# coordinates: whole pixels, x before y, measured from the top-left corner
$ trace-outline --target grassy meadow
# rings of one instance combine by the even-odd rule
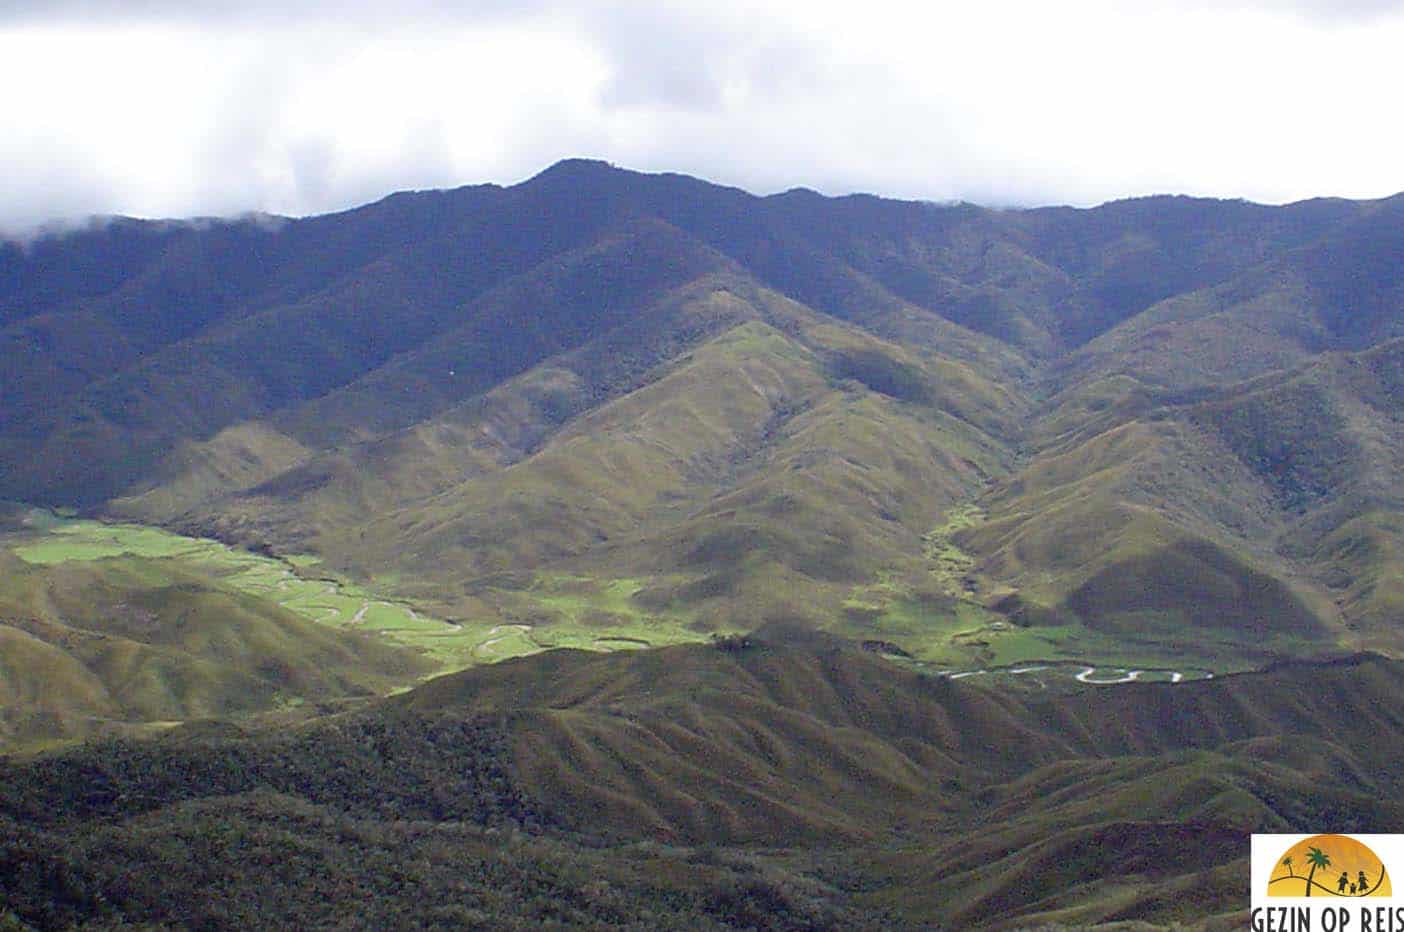
[[[502,593],[513,617],[528,618],[531,623],[503,623],[500,618],[449,620],[428,616],[382,592],[328,574],[318,558],[308,554],[274,557],[234,548],[213,539],[188,537],[153,527],[64,518],[37,508],[25,516],[22,529],[8,534],[7,548],[24,563],[41,567],[129,558],[156,561],[210,578],[238,593],[271,603],[311,621],[337,630],[362,632],[421,652],[433,660],[436,673],[557,648],[616,650],[707,640],[708,635],[689,629],[684,619],[643,613],[631,598],[645,583],[634,579],[595,580],[579,576],[541,576],[526,590]]]
[[[632,578],[541,570],[504,578],[480,591],[484,613],[445,617],[418,609],[403,596],[405,579],[352,581],[312,554],[273,556],[139,524],[109,524],[32,508],[12,516],[0,544],[0,556],[28,569],[0,590],[0,607],[27,606],[94,641],[61,659],[63,637],[39,628],[27,632],[49,645],[41,650],[12,630],[13,650],[36,654],[34,664],[75,669],[50,679],[94,698],[50,714],[96,720],[155,721],[237,711],[242,691],[266,692],[267,686],[249,686],[251,674],[273,684],[270,708],[295,707],[321,696],[402,690],[430,676],[556,649],[610,652],[697,642],[758,627],[766,618],[718,620],[706,614],[705,603],[655,596],[697,585],[697,574],[657,572]],[[949,508],[919,542],[909,566],[880,571],[869,582],[835,587],[833,604],[811,606],[825,629],[866,644],[911,671],[978,681],[995,690],[1077,690],[1130,682],[1179,682],[1259,667],[1276,656],[1321,649],[1321,643],[1265,643],[1231,627],[1202,626],[1192,640],[1150,608],[1111,624],[1090,624],[1070,614],[1026,620],[997,607],[1004,591],[980,573],[977,558],[961,546],[987,523],[985,510],[967,503]],[[311,630],[400,653],[414,662],[380,667],[374,679],[342,672],[330,688],[306,670],[326,663],[323,646],[274,633],[289,614]],[[103,637],[121,637],[132,659],[115,660]],[[12,736],[42,729],[37,725],[11,725]],[[124,698],[114,684],[144,683]],[[167,656],[173,645],[186,652],[178,665]],[[191,681],[214,683],[189,694]],[[188,617],[206,634],[181,627]],[[85,734],[82,727],[65,725],[64,733]],[[207,663],[224,664],[216,677]]]
[[[610,651],[706,641],[719,631],[698,624],[687,604],[646,605],[635,596],[661,583],[657,577],[603,579],[581,574],[534,573],[527,584],[490,591],[496,610],[483,619],[431,617],[385,591],[331,574],[315,555],[273,557],[148,526],[81,520],[34,508],[6,541],[8,549],[24,563],[39,567],[136,559],[204,576],[238,594],[273,605],[326,628],[363,634],[423,654],[435,674],[558,648]],[[1208,631],[1192,645],[1148,619],[1120,634],[1091,628],[1073,619],[1060,624],[1018,625],[967,590],[977,586],[973,558],[954,541],[957,533],[978,526],[985,516],[976,506],[959,506],[923,538],[926,574],[883,572],[872,583],[854,586],[830,626],[835,633],[892,647],[899,663],[929,672],[953,675],[987,673],[1010,684],[1043,681],[1048,675],[1071,682],[1090,666],[1098,670],[1082,683],[1112,682],[1133,669],[1141,681],[1191,678],[1249,668],[1263,659],[1253,644],[1224,631]],[[1023,675],[1029,665],[1039,665],[1040,677]]]

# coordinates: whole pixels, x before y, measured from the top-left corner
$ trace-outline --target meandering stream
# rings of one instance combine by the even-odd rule
[[[1099,667],[1073,661],[1025,665],[1018,666],[957,671],[945,671],[941,674],[952,681],[976,676],[997,674],[1022,675],[1044,672],[1057,676],[1065,676],[1080,683],[1093,686],[1109,686],[1140,682],[1164,682],[1173,684],[1214,678],[1212,672],[1202,670],[1184,671],[1161,668],[1136,669],[1121,667]]]

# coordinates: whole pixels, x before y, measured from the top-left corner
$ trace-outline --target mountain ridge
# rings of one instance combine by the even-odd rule
[[[1399,197],[1362,203],[1325,198],[1277,207],[1190,197],[1137,198],[1089,208],[1002,210],[790,191],[762,197],[677,174],[642,174],[591,161],[567,161],[518,184],[406,193],[327,217],[175,226],[124,222],[0,253],[0,409],[0,497],[82,507],[88,515],[145,522],[281,554],[318,556],[327,571],[452,622],[519,632],[514,650],[560,643],[553,631],[594,632],[600,645],[650,642],[650,629],[695,639],[787,619],[907,651],[917,663],[976,670],[1036,659],[1229,672],[1287,657],[1403,647],[1398,463],[1404,444],[1397,380],[1400,333]]]
[[[919,676],[828,636],[781,624],[733,641],[624,654],[553,652],[446,676],[372,706],[280,726],[189,724],[146,742],[111,740],[40,757],[0,760],[0,894],[22,920],[50,925],[83,920],[218,917],[246,905],[289,921],[333,922],[351,908],[419,922],[449,901],[500,912],[506,925],[543,918],[529,891],[545,883],[569,923],[652,922],[668,927],[787,925],[993,928],[1010,921],[1088,927],[1135,919],[1156,928],[1216,921],[1226,928],[1242,916],[1248,832],[1375,831],[1398,819],[1399,746],[1377,736],[1398,729],[1399,662],[1372,655],[1287,664],[1198,683],[1129,685],[1055,695]],[[393,851],[418,894],[407,898],[377,881]],[[298,869],[271,872],[250,867],[276,851]],[[344,885],[376,891],[369,901],[327,893]],[[124,874],[122,864],[144,864],[153,869]],[[588,885],[606,877],[610,896]]]
[[[1081,208],[1002,210],[792,190],[763,197],[678,174],[645,174],[572,159],[517,184],[402,193],[332,216],[166,224],[122,220],[0,252],[0,928],[101,926],[542,928],[1242,928],[1251,832],[1388,832],[1401,824],[1404,632],[1404,195],[1368,202],[1320,199],[1279,206],[1161,195]]]

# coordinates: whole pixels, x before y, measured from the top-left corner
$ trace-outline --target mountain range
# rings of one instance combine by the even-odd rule
[[[763,198],[678,175],[642,175],[595,162],[566,161],[519,185],[401,194],[344,214],[303,219],[157,223],[122,220],[0,251],[0,497],[173,527],[279,553],[318,553],[336,571],[416,600],[445,615],[549,626],[553,616],[527,590],[552,576],[637,581],[627,614],[720,631],[788,617],[902,643],[904,618],[949,612],[953,597],[1021,624],[1079,623],[1104,634],[1190,630],[1219,641],[1398,648],[1401,413],[1403,201],[1316,200],[1280,207],[1176,197],[1143,198],[1086,209],[993,210],[794,191]],[[957,581],[931,573],[932,532],[962,568]]]
[[[368,925],[831,928],[1192,923],[1207,929],[1240,925],[1248,831],[1390,831],[1399,825],[1399,669],[1404,621],[1404,195],[1371,202],[1324,199],[1279,206],[1166,195],[1077,208],[999,209],[791,191],[765,198],[691,178],[570,159],[518,185],[402,193],[338,215],[152,222],[118,218],[0,248],[0,747],[0,930],[96,923]]]

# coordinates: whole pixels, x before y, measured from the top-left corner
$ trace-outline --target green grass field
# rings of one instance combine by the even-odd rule
[[[27,563],[44,565],[132,556],[161,561],[217,579],[235,591],[269,601],[317,623],[344,630],[359,630],[424,652],[442,672],[558,648],[610,651],[704,641],[711,635],[694,627],[687,610],[646,610],[634,596],[658,580],[538,574],[524,588],[494,592],[502,611],[492,617],[449,620],[428,616],[388,593],[328,575],[315,556],[272,557],[236,549],[211,539],[186,537],[149,526],[70,519],[37,509],[8,543],[13,553]],[[1247,669],[1262,663],[1262,645],[1232,638],[1227,631],[1204,632],[1192,645],[1148,618],[1115,635],[1076,623],[1019,627],[963,593],[963,580],[970,571],[970,559],[951,540],[953,534],[982,520],[975,508],[958,509],[925,538],[929,576],[924,596],[908,580],[889,573],[853,589],[835,629],[846,636],[896,643],[921,668],[953,673],[1003,670],[1023,664],[1045,663],[1077,672],[1087,666],[1113,671],[1140,670],[1145,681],[1183,671],[1185,677]]]
[[[14,548],[16,554],[27,562],[34,564],[49,565],[75,560],[86,561],[125,555],[180,558],[199,558],[221,546],[215,542],[183,537],[156,529],[132,525],[107,525],[91,521],[54,521],[42,528],[39,539]]]
[[[1012,667],[1038,664],[1071,680],[1091,666],[1097,672],[1077,682],[1096,685],[1138,671],[1135,681],[1180,680],[1255,669],[1282,657],[1321,655],[1323,645],[1290,628],[1258,632],[1231,624],[1187,623],[1181,612],[1156,607],[1101,617],[1096,628],[1081,622],[1075,613],[1047,614],[1046,623],[1027,624],[986,607],[992,596],[1008,590],[980,576],[975,558],[957,543],[959,533],[980,528],[988,518],[980,506],[968,503],[947,511],[941,523],[923,536],[924,572],[880,573],[874,582],[854,587],[843,604],[845,617],[835,629],[846,636],[895,644],[910,655],[906,662],[917,668],[959,674],[1007,672]]]
[[[860,636],[894,643],[905,649],[920,668],[954,671],[994,670],[1037,663],[1069,667],[1074,673],[1086,666],[1110,670],[1143,670],[1140,681],[1170,679],[1169,672],[1181,672],[1188,680],[1210,672],[1223,673],[1262,667],[1265,650],[1274,649],[1288,655],[1305,647],[1277,639],[1269,645],[1232,637],[1228,631],[1202,632],[1193,643],[1150,624],[1136,634],[1117,636],[1076,623],[1020,627],[970,600],[958,600],[948,607],[931,607],[914,598],[898,595],[871,615]]]
[[[529,588],[511,593],[508,599],[514,613],[525,619],[541,619],[541,624],[517,624],[497,627],[518,629],[514,637],[476,649],[480,659],[493,659],[531,652],[526,646],[534,644],[534,649],[573,648],[592,650],[616,650],[705,641],[709,636],[688,627],[689,617],[683,612],[648,613],[633,598],[650,580],[631,578],[599,579],[584,576],[537,574]],[[495,632],[491,637],[504,638],[503,632]]]
[[[93,561],[130,556],[169,561],[215,578],[238,592],[268,600],[306,618],[331,627],[364,631],[420,650],[437,661],[441,672],[557,648],[617,650],[704,640],[707,636],[687,628],[684,620],[643,614],[631,599],[644,581],[631,579],[595,580],[585,577],[553,576],[536,580],[529,590],[511,594],[519,611],[541,623],[505,624],[495,619],[450,621],[421,614],[410,605],[354,583],[325,575],[316,556],[304,555],[276,558],[232,548],[216,540],[187,537],[148,526],[65,519],[52,512],[34,509],[25,522],[26,531],[12,536],[8,544],[15,555],[29,564],[52,565],[72,561]]]

